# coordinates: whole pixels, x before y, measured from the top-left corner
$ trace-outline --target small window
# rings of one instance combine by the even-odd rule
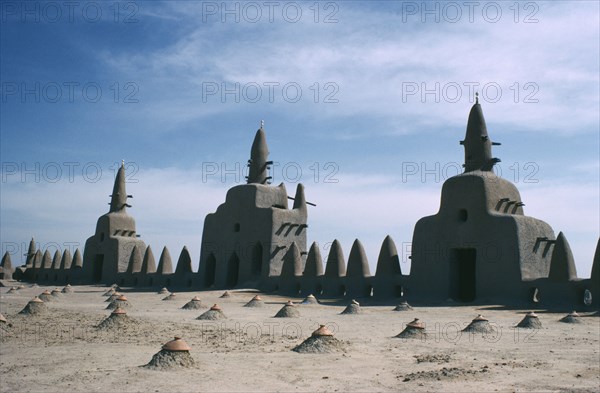
[[[235,223],[234,226],[234,232],[239,232],[240,230],[240,225],[239,223]]]
[[[468,218],[468,213],[466,209],[460,209],[459,212],[458,217],[461,222],[466,222]]]

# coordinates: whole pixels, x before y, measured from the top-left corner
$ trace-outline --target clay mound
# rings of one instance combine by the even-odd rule
[[[28,315],[41,315],[46,313],[47,311],[47,307],[45,303],[40,299],[37,297],[32,300],[28,302],[28,303],[19,313],[19,314]]]
[[[567,323],[579,324],[582,323],[581,318],[580,320],[580,315],[574,311],[573,311],[559,320],[560,322]]]
[[[538,329],[542,328],[542,324],[541,322],[535,313],[531,312],[530,311],[517,325],[517,327],[524,328],[529,328]]]
[[[243,306],[246,307],[263,307],[264,305],[264,303],[262,299],[257,295],[247,303]]]
[[[231,297],[231,294],[227,291],[226,291],[219,297],[222,298],[227,298]]]
[[[104,301],[107,302],[111,302],[115,300],[121,296],[122,295],[118,292],[114,292],[113,294],[109,295],[109,297]]]
[[[115,313],[113,312],[98,325],[97,329],[105,330],[116,329],[121,329],[127,326],[135,325],[137,323],[130,317],[124,313]]]
[[[163,349],[152,357],[151,361],[143,367],[151,369],[160,369],[187,368],[194,367],[195,363],[189,351],[169,351]]]
[[[477,315],[479,316],[473,319],[469,325],[462,330],[464,332],[475,333],[479,333],[486,334],[496,332],[492,325],[490,325],[489,321],[481,315]]]
[[[199,298],[197,296],[193,298],[187,303],[182,307],[182,309],[187,310],[192,310],[204,308],[204,306]]]
[[[362,311],[359,303],[354,300],[339,314],[341,315],[358,314],[362,314]]]
[[[0,313],[0,324],[4,324],[3,325],[8,323],[8,322],[4,316]]]
[[[15,287],[11,287],[6,293],[6,294],[10,294],[16,292],[17,290],[17,288]]]
[[[119,307],[122,308],[130,308],[131,306],[131,304],[126,300],[122,300],[116,299],[110,303],[109,304],[106,308],[107,309],[115,309]]]
[[[25,286],[21,284],[22,285],[17,286],[16,289],[18,290],[25,289]]]
[[[428,336],[426,335],[424,323],[420,322],[418,318],[415,318],[412,322],[408,323],[403,331],[394,337],[399,338],[424,339]]]
[[[200,320],[213,320],[226,319],[226,317],[219,306],[215,304],[207,311],[202,314],[198,317],[195,319]]]
[[[403,301],[395,307],[393,311],[409,311],[414,309],[405,301]]]
[[[56,300],[49,291],[44,291],[37,297],[44,302],[49,302],[54,301]]]
[[[73,293],[73,289],[72,288],[68,283],[62,290],[62,293],[68,294],[69,293]]]
[[[30,284],[30,288],[36,288],[40,286],[36,283],[35,283],[31,285]]]
[[[172,293],[162,299],[164,301],[172,301],[177,300],[176,294]]]
[[[320,325],[320,327],[312,333],[312,335],[300,344],[292,349],[294,351],[298,353],[325,353],[346,352],[347,344],[335,338],[331,332],[324,325]]]
[[[170,294],[169,290],[167,288],[163,287],[162,289],[157,292],[157,294],[167,295]]]
[[[103,293],[103,296],[110,296],[112,295],[116,292],[114,288],[110,288],[110,289]]]
[[[300,317],[300,313],[296,306],[290,301],[288,301],[276,314],[274,317],[277,318],[293,318]]]
[[[319,303],[315,296],[311,294],[310,294],[300,303],[303,304],[319,304]]]
[[[60,290],[59,289],[55,289],[51,291],[51,295],[56,298],[58,298],[62,297],[62,294]]]

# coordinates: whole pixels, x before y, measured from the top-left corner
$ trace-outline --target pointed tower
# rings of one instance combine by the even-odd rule
[[[125,211],[126,207],[132,207],[127,204],[127,199],[132,197],[131,195],[127,195],[125,185],[125,169],[123,161],[119,169],[118,169],[113,188],[113,192],[111,196],[110,208],[109,212],[118,212]]]
[[[159,258],[159,263],[157,268],[157,272],[159,275],[168,274],[172,274],[173,272],[172,261],[168,248],[165,246],[163,249]]]
[[[317,277],[322,276],[324,271],[323,266],[322,259],[319,247],[317,243],[313,242],[308,253],[307,259],[303,275],[307,277]]]
[[[599,238],[595,252],[593,261],[592,266],[591,275],[590,277],[592,281],[596,286],[600,286],[600,238]]]
[[[83,261],[79,248],[77,248],[73,256],[73,260],[71,265],[71,269],[81,269],[83,266]]]
[[[156,264],[154,256],[150,244],[146,249],[143,260],[141,272],[144,274],[156,273]]]
[[[370,277],[370,270],[367,258],[362,243],[357,239],[355,239],[350,252],[346,277]]]
[[[278,285],[276,279],[269,279],[281,275],[284,259],[294,242],[303,260],[307,250],[307,205],[313,205],[305,200],[304,188],[300,183],[297,187],[295,197],[289,196],[283,182],[277,186],[271,185],[268,169],[270,160],[263,123],[256,133],[252,145],[247,184],[236,185],[227,191],[225,201],[216,210],[205,217],[202,238],[202,246],[198,271],[199,281],[204,287],[227,288],[243,286],[271,291]],[[291,209],[288,200],[295,200]]]
[[[36,253],[36,247],[35,242],[33,236],[30,241],[27,254],[25,254],[26,258],[26,262],[25,264],[27,268],[30,268],[34,266],[34,261]]]
[[[126,178],[124,161],[122,162],[116,174],[110,202],[109,212],[99,217],[94,235],[87,239],[84,250],[83,271],[81,275],[83,283],[102,283],[109,284],[117,281],[117,274],[128,270],[133,249],[136,245],[139,253],[147,248],[145,243],[137,237],[135,219],[127,213],[127,208],[132,206],[127,204],[127,199],[133,197],[126,192]],[[141,268],[141,256],[140,265],[132,266],[138,272]]]
[[[0,265],[0,278],[8,280],[11,280],[12,278],[13,271],[11,259],[10,255],[8,251],[7,250],[2,258]]]
[[[576,268],[570,246],[566,238],[562,232],[560,232],[555,241],[550,264],[549,279],[553,281],[571,281],[577,278]]]
[[[488,134],[485,120],[477,96],[476,101],[471,110],[469,115],[465,139],[459,143],[464,146],[465,154],[465,172],[469,172],[477,170],[488,171],[492,171],[493,166],[500,161],[498,158],[492,158],[492,146],[501,144],[490,141]]]
[[[69,249],[67,248],[62,255],[60,269],[62,270],[66,270],[70,269],[72,262],[72,256]]]
[[[402,297],[401,278],[401,270],[399,258],[395,243],[392,238],[388,235],[384,240],[381,247],[378,259],[375,276],[374,287],[374,296],[381,298],[392,297]]]
[[[188,250],[186,246],[184,246],[180,254],[176,267],[175,273],[178,274],[192,273],[192,264],[191,257]]]
[[[52,269],[60,269],[60,265],[62,257],[62,253],[57,249],[54,254],[52,262]]]
[[[127,270],[127,273],[130,274],[139,273],[141,270],[142,262],[142,258],[141,253],[136,244],[132,249]]]
[[[261,122],[261,126],[257,131],[251,149],[251,159],[248,161],[249,173],[247,180],[248,184],[256,183],[261,184],[270,184],[269,180],[272,178],[268,176],[268,166],[272,164],[268,159],[269,152],[263,127],[265,122]]]
[[[344,296],[346,292],[343,278],[346,276],[346,267],[342,247],[337,239],[333,241],[327,259],[324,275],[322,279],[322,294],[326,297],[337,297]]]

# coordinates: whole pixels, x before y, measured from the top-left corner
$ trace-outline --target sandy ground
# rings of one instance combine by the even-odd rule
[[[485,392],[490,391],[561,391],[600,392],[600,317],[582,315],[582,324],[565,324],[557,321],[568,312],[554,313],[538,312],[544,327],[539,330],[514,329],[527,310],[507,310],[489,306],[437,307],[415,307],[412,311],[394,312],[390,306],[364,307],[361,315],[339,315],[345,305],[300,305],[301,318],[272,318],[288,298],[261,294],[266,304],[259,308],[242,307],[255,295],[252,291],[232,291],[232,298],[218,299],[222,291],[177,293],[177,301],[161,301],[164,296],[151,292],[124,291],[132,306],[127,314],[139,323],[129,328],[115,331],[99,331],[95,327],[110,313],[102,295],[107,287],[75,286],[75,293],[63,295],[58,301],[48,303],[49,313],[42,316],[25,317],[17,314],[32,297],[51,287],[27,288],[7,295],[8,288],[0,288],[0,311],[13,326],[3,330],[0,339],[0,392],[42,391],[47,392],[100,391],[153,392],[215,391],[221,392],[276,391],[288,392],[423,391]],[[192,348],[191,354],[196,363],[195,368],[159,371],[142,368],[162,346],[176,335],[181,336]],[[327,324],[338,339],[348,343],[346,352],[331,354],[299,354],[290,350],[311,334],[321,324]],[[194,319],[208,309],[180,310],[196,294],[206,307],[218,302],[228,319],[221,321],[203,321]],[[459,332],[480,312],[497,328],[497,334],[487,337]],[[415,317],[425,322],[428,336],[424,341],[394,338]]]

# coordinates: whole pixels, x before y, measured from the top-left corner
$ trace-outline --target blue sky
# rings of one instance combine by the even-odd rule
[[[462,140],[474,92],[478,90],[491,139],[503,143],[494,149],[494,156],[501,158],[498,173],[516,184],[526,205],[525,213],[548,222],[556,232],[563,231],[571,244],[580,277],[588,277],[600,227],[599,2],[477,2],[470,8],[462,2],[320,2],[226,2],[174,1],[80,2],[74,7],[61,2],[2,2],[0,49],[1,106],[0,110],[2,174],[0,216],[2,251],[14,252],[13,261],[18,262],[31,235],[43,246],[82,245],[95,229],[96,218],[107,211],[116,166],[123,158],[129,171],[128,187],[139,234],[157,252],[166,244],[175,257],[186,244],[197,267],[204,216],[224,201],[226,189],[241,181],[255,131],[263,119],[272,160],[278,163],[273,172],[275,183],[284,181],[291,195],[298,180],[306,185],[307,199],[318,206],[309,210],[309,240],[319,242],[326,256],[328,243],[338,237],[347,257],[355,237],[364,243],[373,271],[381,241],[390,233],[401,252],[409,250],[414,224],[420,217],[437,213],[442,183],[463,162]]]

